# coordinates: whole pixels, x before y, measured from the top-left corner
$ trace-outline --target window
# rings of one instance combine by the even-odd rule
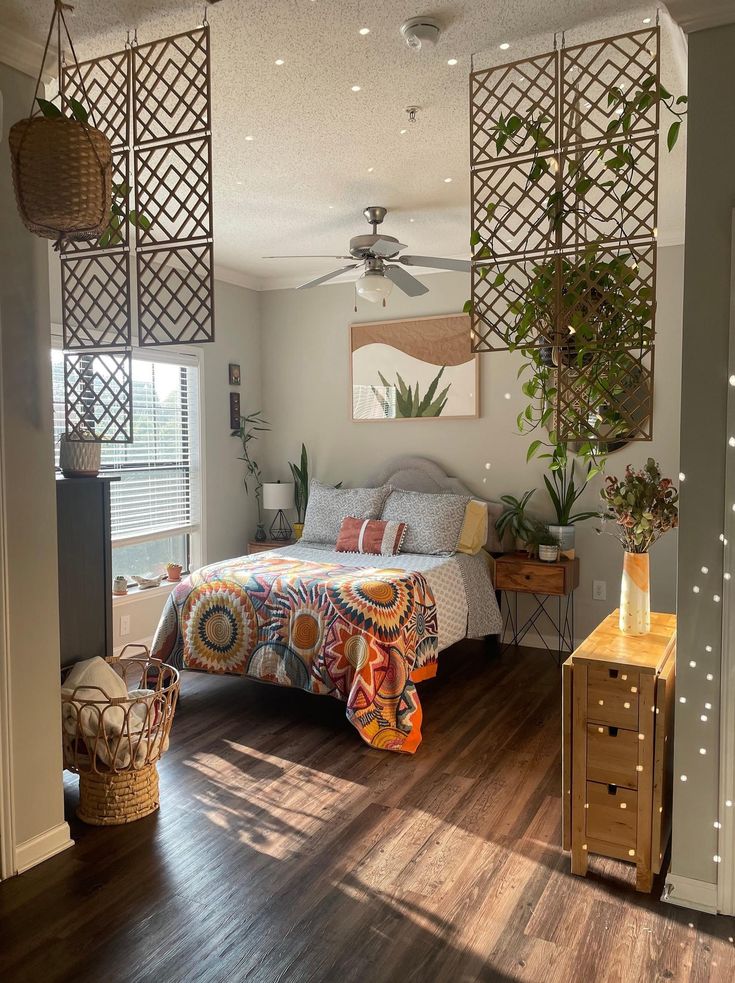
[[[183,355],[171,356],[158,350],[153,358],[136,351],[133,358],[133,442],[129,444],[102,444],[102,473],[119,477],[111,486],[111,509],[113,576],[163,572],[166,562],[175,561],[188,570],[192,564],[192,553],[198,554],[198,534],[200,529],[199,367],[196,358]],[[58,438],[64,430],[64,389],[63,354],[52,349],[56,462],[58,467]]]

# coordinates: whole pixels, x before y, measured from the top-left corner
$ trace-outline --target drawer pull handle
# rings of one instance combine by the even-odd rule
[[[610,669],[608,670],[609,674],[609,678],[618,678],[618,670],[616,669]]]
[[[617,786],[613,784],[608,784],[607,789],[608,787],[608,794],[613,796],[617,794]]]
[[[609,736],[612,737],[617,737],[618,735],[618,728],[616,727],[612,727],[612,726],[608,728]]]

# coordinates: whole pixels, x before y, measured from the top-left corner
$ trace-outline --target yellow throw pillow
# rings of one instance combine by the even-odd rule
[[[488,534],[488,513],[487,504],[483,501],[471,499],[466,506],[464,519],[457,547],[457,551],[471,555],[475,555],[485,546]]]

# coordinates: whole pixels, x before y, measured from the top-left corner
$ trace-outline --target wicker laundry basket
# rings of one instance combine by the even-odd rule
[[[175,668],[151,658],[145,646],[130,645],[124,649],[119,657],[106,660],[124,681],[129,692],[127,697],[111,697],[99,687],[80,685],[71,690],[63,686],[71,666],[62,673],[62,725],[64,766],[80,777],[80,797],[77,815],[83,822],[95,825],[119,825],[134,821],[152,813],[159,808],[159,786],[157,762],[167,748],[169,736],[179,692],[179,673]],[[124,656],[128,649],[142,650],[142,655]]]

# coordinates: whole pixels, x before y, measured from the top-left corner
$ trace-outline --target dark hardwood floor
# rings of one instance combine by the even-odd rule
[[[722,983],[735,979],[734,919],[701,915],[658,902],[660,883],[650,898],[635,894],[632,866],[594,859],[588,879],[573,877],[560,846],[560,690],[558,672],[546,654],[530,649],[493,657],[470,643],[442,656],[439,678],[421,685],[425,741],[413,758],[370,750],[361,743],[338,702],[240,679],[187,675],[168,754],[161,764],[162,808],[158,814],[128,826],[98,830],[75,820],[76,778],[67,782],[67,807],[76,847],[0,887],[0,981],[110,981],[172,983],[215,981],[342,981],[456,983],[512,980],[599,983],[671,980]]]

